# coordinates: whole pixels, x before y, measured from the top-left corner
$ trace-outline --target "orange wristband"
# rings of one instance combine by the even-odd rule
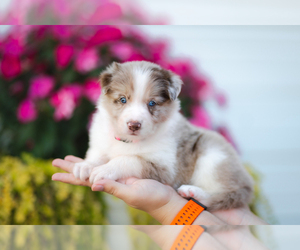
[[[205,210],[206,210],[206,206],[205,206],[199,202],[192,198],[191,198],[176,216],[170,225],[191,225],[198,216]]]
[[[183,228],[172,245],[171,250],[191,250],[196,242],[200,236],[205,230],[202,226],[194,225],[187,225],[183,227]]]

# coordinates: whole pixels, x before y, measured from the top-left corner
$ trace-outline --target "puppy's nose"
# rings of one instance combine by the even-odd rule
[[[132,121],[127,123],[129,130],[134,131],[139,130],[141,127],[141,123],[140,123],[136,121]]]

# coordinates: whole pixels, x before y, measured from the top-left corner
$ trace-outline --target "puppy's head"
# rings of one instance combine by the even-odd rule
[[[119,137],[130,140],[136,140],[145,139],[153,134],[169,119],[171,115],[179,109],[179,102],[177,98],[180,92],[182,83],[181,78],[170,71],[161,68],[159,65],[145,61],[139,62],[129,62],[121,64],[117,63],[112,64],[101,74],[100,79],[102,88],[101,103],[107,111],[110,119],[113,125],[114,133]]]

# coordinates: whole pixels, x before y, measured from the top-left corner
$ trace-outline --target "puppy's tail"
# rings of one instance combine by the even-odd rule
[[[241,188],[240,189],[228,192],[227,193],[217,194],[212,195],[209,199],[210,200],[209,205],[207,210],[210,211],[223,210],[227,210],[229,209],[242,207],[250,203],[253,197],[253,191],[252,187],[248,186],[245,186]]]

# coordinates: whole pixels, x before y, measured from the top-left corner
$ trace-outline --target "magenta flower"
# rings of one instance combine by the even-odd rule
[[[178,59],[176,60],[172,60],[172,64],[171,62],[168,68],[175,73],[181,76],[182,77],[189,74],[193,71],[194,67],[190,60],[184,59]]]
[[[28,94],[30,98],[35,99],[40,99],[44,98],[48,96],[52,90],[54,86],[54,80],[52,77],[46,76],[40,76],[32,79],[30,83],[29,92]]]
[[[131,44],[127,42],[118,42],[120,43],[116,43],[111,46],[111,51],[113,55],[117,57],[123,61],[124,61],[128,60],[131,56],[131,55],[135,53],[135,50]]]
[[[85,49],[80,52],[79,53],[75,61],[75,67],[79,72],[84,73],[88,72],[96,68],[98,64],[99,60],[98,53],[96,49],[91,48],[89,49]]]
[[[62,88],[62,90],[65,90],[71,93],[73,97],[76,104],[78,104],[80,99],[82,95],[83,90],[81,85],[80,85],[76,83],[72,83],[74,84],[67,85]]]
[[[69,38],[72,34],[72,30],[70,26],[66,25],[53,25],[52,28],[53,34],[55,38],[60,39],[65,39]]]
[[[69,45],[60,45],[56,48],[55,52],[55,56],[56,62],[59,68],[63,68],[67,66],[72,58],[73,54],[74,54],[74,50],[73,46]]]
[[[202,107],[198,106],[194,106],[193,108],[192,106],[192,117],[190,120],[191,124],[193,124],[193,125],[206,128],[211,129],[211,120],[208,114]]]
[[[3,52],[7,54],[18,56],[22,53],[23,49],[23,47],[21,43],[21,38],[19,37],[18,39],[10,37],[4,42],[3,43]]]
[[[96,79],[92,79],[87,81],[84,86],[84,94],[89,100],[95,104],[96,104],[97,101],[100,95],[101,91],[101,89],[99,81]]]
[[[9,54],[5,54],[1,62],[1,71],[4,77],[8,79],[11,78],[13,78],[17,76],[21,73],[21,63],[19,57],[15,55]]]
[[[160,62],[164,62],[165,60],[166,54],[168,46],[167,42],[164,40],[159,40],[161,41],[157,41],[151,44],[151,49],[153,61],[158,63]]]
[[[81,96],[82,89],[80,88],[82,87],[77,84],[72,84],[74,85],[69,85],[62,88],[54,94],[52,96],[50,99],[50,103],[55,109],[54,116],[55,121],[59,121],[63,119],[70,119],[78,103]]]
[[[222,107],[226,106],[227,102],[227,101],[226,97],[224,93],[218,92],[220,93],[216,93],[215,96],[216,99],[219,106]]]
[[[117,4],[108,2],[107,3],[101,4],[91,16],[86,20],[84,21],[90,24],[98,24],[102,23],[106,21],[116,20],[121,17],[123,15],[121,7]]]
[[[101,26],[101,28],[93,35],[89,41],[89,46],[93,46],[101,44],[107,42],[111,41],[115,41],[120,40],[123,36],[121,30],[115,27],[111,26]]]
[[[34,104],[31,100],[25,99],[20,104],[17,110],[17,117],[19,121],[23,123],[27,123],[33,121],[37,118],[37,112],[36,108]]]
[[[200,100],[205,101],[206,101],[212,97],[214,96],[214,94],[215,90],[214,90],[213,86],[203,79],[203,76],[198,82],[198,83],[200,87],[199,96]]]

